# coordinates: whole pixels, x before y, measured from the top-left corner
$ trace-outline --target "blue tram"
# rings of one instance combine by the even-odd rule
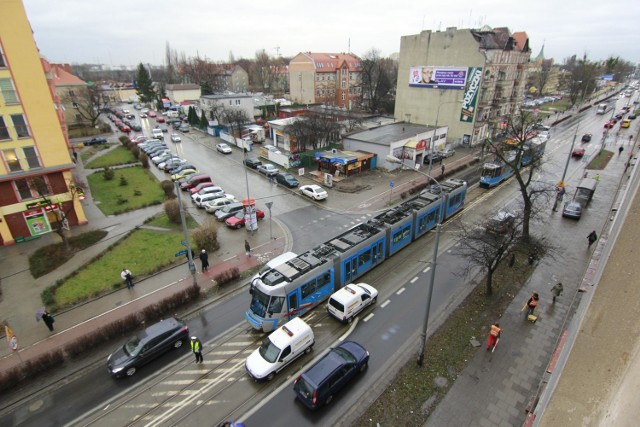
[[[512,166],[516,160],[517,150],[510,150],[506,156],[506,162],[499,159],[487,162],[483,166],[480,179],[480,186],[487,188],[495,187],[512,176],[515,172]],[[527,141],[523,146],[519,164],[520,167],[527,166],[544,155],[546,144],[546,140],[541,138],[534,138],[530,141]]]
[[[443,210],[445,221],[463,208],[468,184],[463,180],[451,179],[441,183],[442,193],[425,190],[417,196],[362,223],[289,261],[265,272],[251,283],[251,304],[244,317],[254,329],[270,332],[294,317],[304,314],[327,299],[331,294],[343,286],[354,281],[435,227]]]

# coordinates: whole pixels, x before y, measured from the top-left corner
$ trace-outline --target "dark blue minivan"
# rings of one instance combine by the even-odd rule
[[[315,409],[332,401],[335,394],[340,390],[358,373],[365,371],[368,365],[369,352],[359,344],[353,341],[345,341],[337,347],[332,349],[324,356],[296,379],[294,385],[294,391],[299,399],[310,409]]]

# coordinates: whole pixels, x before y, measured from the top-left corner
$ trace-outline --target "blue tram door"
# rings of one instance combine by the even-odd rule
[[[299,306],[298,293],[297,289],[292,292],[288,294],[288,307],[289,305],[288,315],[289,319],[291,319],[298,316],[297,315]]]

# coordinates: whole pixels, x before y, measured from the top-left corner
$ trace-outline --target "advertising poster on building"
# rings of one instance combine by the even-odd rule
[[[44,209],[37,209],[35,210],[27,211],[23,214],[27,225],[29,229],[32,236],[37,235],[43,234],[47,233],[51,231],[51,227],[46,216]]]
[[[410,77],[409,86],[414,87],[429,88],[446,89],[463,90],[467,81],[467,67],[416,66],[410,68]]]
[[[479,89],[482,77],[482,67],[469,67],[468,77],[463,98],[460,121],[469,123],[473,122]]]

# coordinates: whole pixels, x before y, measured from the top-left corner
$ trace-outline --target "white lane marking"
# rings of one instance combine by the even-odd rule
[[[363,320],[363,322],[366,322],[373,317],[375,316],[373,315],[375,314],[371,313],[370,314],[366,316]]]
[[[383,308],[387,306],[390,302],[390,300],[387,300],[379,306],[382,308]]]
[[[406,290],[404,287],[400,289],[396,292],[396,295],[400,295]]]
[[[428,266],[430,267],[426,267],[423,271],[423,273],[427,273],[430,269],[432,267]]]
[[[415,277],[409,282],[412,284],[416,282],[419,278],[420,277],[415,276],[417,277]]]

